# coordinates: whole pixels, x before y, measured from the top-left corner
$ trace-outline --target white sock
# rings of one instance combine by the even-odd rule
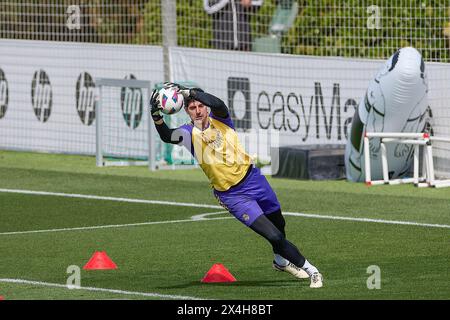
[[[311,264],[310,265],[309,261],[305,259],[305,262],[303,266],[302,267],[303,270],[307,272],[310,276],[314,273],[319,272],[317,268]]]
[[[279,265],[282,266],[287,266],[289,263],[289,261],[281,256],[277,254],[275,254],[274,257],[275,262]]]

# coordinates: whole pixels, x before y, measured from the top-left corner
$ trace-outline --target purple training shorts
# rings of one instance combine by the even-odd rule
[[[214,190],[214,194],[221,205],[239,220],[246,225],[249,226],[262,214],[270,214],[280,209],[280,205],[274,192],[265,177],[261,173],[259,168],[253,167],[247,176],[244,181],[226,191],[221,192],[221,191]]]

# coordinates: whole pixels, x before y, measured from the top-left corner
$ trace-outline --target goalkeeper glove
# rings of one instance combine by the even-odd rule
[[[190,89],[186,87],[176,83],[169,82],[165,82],[164,84],[164,88],[168,89],[169,88],[175,88],[175,90],[181,94],[182,94],[185,99],[194,98],[195,98],[196,91],[197,92],[204,92],[202,89],[198,88],[194,88]]]
[[[149,102],[151,110],[150,110],[153,121],[155,121],[155,122],[160,120],[163,119],[163,118],[160,111],[161,109],[158,90],[155,89],[152,93],[151,97]]]
[[[166,82],[164,84],[164,88],[168,89],[170,88],[174,88],[178,93],[182,94],[184,98],[188,98],[190,95],[191,94],[190,89],[181,85],[176,83]]]

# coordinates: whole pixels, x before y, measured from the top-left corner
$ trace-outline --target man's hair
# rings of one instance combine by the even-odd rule
[[[184,101],[184,107],[187,108],[188,108],[189,104],[193,101],[195,101],[195,99],[191,97],[187,97],[189,98],[185,98]]]

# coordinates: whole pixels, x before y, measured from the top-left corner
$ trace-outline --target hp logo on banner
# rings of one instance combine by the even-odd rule
[[[8,106],[9,94],[8,89],[8,85],[6,77],[2,69],[0,69],[0,119],[4,117]]]
[[[46,122],[49,118],[51,113],[52,103],[52,90],[50,81],[48,76],[44,70],[35,71],[32,82],[32,87],[31,96],[33,109],[36,116],[38,120],[42,122]]]
[[[79,75],[76,85],[76,108],[80,119],[83,124],[89,126],[92,124],[95,118],[95,84],[91,75],[86,72],[84,72]]]
[[[142,90],[139,88],[135,88],[123,87],[121,90],[121,106],[124,119],[128,127],[132,129],[136,129],[139,125],[142,119],[143,111],[143,99]],[[133,74],[128,75],[125,79],[137,79]]]

